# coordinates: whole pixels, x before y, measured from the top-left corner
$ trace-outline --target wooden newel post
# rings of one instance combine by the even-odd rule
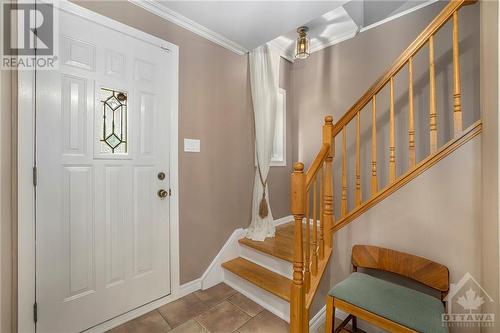
[[[290,328],[292,333],[298,333],[302,332],[302,322],[305,309],[305,296],[303,268],[302,222],[305,214],[306,194],[306,176],[304,173],[304,164],[299,162],[294,164],[294,170],[291,176],[291,211],[294,217],[295,228],[294,229],[294,245],[293,282],[291,286],[290,315]]]
[[[325,245],[331,248],[332,246],[332,233],[331,229],[333,225],[333,170],[333,158],[335,154],[335,147],[333,135],[333,116],[325,116],[325,123],[323,127],[323,144],[329,144],[330,148],[328,156],[325,161],[324,168],[323,188],[324,188],[323,204],[323,216],[325,233],[324,234],[324,239]]]

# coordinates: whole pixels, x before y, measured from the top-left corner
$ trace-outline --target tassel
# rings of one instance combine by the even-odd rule
[[[263,194],[259,207],[259,215],[262,219],[268,216],[268,207],[266,199],[265,191],[265,187],[264,190]]]

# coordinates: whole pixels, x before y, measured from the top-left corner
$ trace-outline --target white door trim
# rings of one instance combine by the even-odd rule
[[[35,72],[20,70],[18,76],[18,202],[18,331],[25,333],[35,333],[35,327],[33,317],[33,305],[35,301],[36,290],[35,269],[36,260],[35,253],[35,203],[34,199],[33,174],[35,143],[34,131],[35,127]],[[172,93],[172,112],[170,122],[170,180],[170,185],[172,192],[170,199],[170,217],[171,295],[165,298],[173,299],[182,293],[180,282],[179,245],[179,198],[178,169],[178,82],[179,50],[178,46],[146,33],[98,14],[67,1],[53,2],[56,7],[132,37],[159,47],[171,53],[175,60],[174,71],[174,82],[177,82]]]

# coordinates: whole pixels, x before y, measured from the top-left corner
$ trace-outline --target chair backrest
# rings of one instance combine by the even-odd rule
[[[376,269],[390,272],[398,274],[410,279],[417,281],[442,293],[442,298],[449,289],[449,271],[447,267],[422,257],[417,256],[389,249],[374,246],[364,245],[354,245],[352,252],[352,263],[355,269],[359,267],[364,268]]]

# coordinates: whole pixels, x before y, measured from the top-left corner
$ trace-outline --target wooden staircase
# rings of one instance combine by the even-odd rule
[[[292,281],[285,277],[250,261],[240,257],[239,257],[222,264],[223,268],[258,286],[267,291],[277,296],[286,301],[290,301],[290,289]]]
[[[280,298],[286,302],[290,302],[290,294],[292,281],[290,278],[276,272],[266,268],[250,260],[240,257],[221,264],[224,269]],[[264,255],[276,258],[284,262],[290,266],[290,271],[293,263],[294,229],[295,225],[292,221],[278,226],[274,238],[268,238],[264,241],[254,241],[247,238],[243,238],[238,241],[239,245]]]
[[[326,116],[322,134],[322,146],[306,172],[302,163],[295,163],[291,178],[291,211],[295,221],[277,227],[275,238],[268,238],[263,243],[244,239],[239,240],[239,245],[280,261],[275,264],[283,267],[283,262],[293,267],[293,274],[281,273],[274,269],[272,261],[267,263],[268,268],[241,257],[228,261],[222,265],[225,270],[289,303],[290,330],[294,333],[309,332],[309,310],[332,253],[332,235],[353,221],[362,214],[480,133],[482,129],[480,119],[464,130],[462,120],[458,27],[458,15],[460,7],[476,2],[465,0],[451,0],[448,4],[369,90],[334,124],[331,116]],[[453,59],[453,110],[439,110],[453,113],[453,136],[444,146],[438,147],[438,114],[436,106],[436,88],[434,64],[434,35],[448,20],[453,24],[452,37]],[[405,65],[408,70],[408,142],[408,169],[398,175],[396,167],[396,154],[394,104],[394,79]],[[429,47],[429,109],[421,111],[429,113],[429,133],[415,133],[413,95],[413,58],[427,43]],[[369,177],[370,193],[362,193],[360,114],[369,103],[371,107],[371,173]],[[389,122],[389,147],[379,147],[376,128],[377,94],[387,85],[390,92]],[[382,189],[379,185],[377,171],[377,149],[389,149],[389,182]],[[347,173],[347,144],[346,127],[352,123],[356,126],[355,159],[355,170]],[[416,159],[416,135],[428,135],[430,150],[428,156],[419,162]],[[340,184],[341,194],[339,198],[333,198],[334,179],[332,169],[338,165],[341,170],[341,178],[335,185]],[[347,174],[355,175],[354,204],[349,206]],[[341,151],[336,156],[335,139],[341,140]],[[338,200],[339,212],[334,214],[334,200]]]
[[[249,282],[271,293],[288,302],[290,301],[290,288],[292,283],[291,279],[244,258],[240,257],[221,264],[223,268]],[[294,223],[290,222],[277,227],[275,238],[267,238],[264,242],[255,241],[245,238],[239,240],[240,245],[261,253],[267,256],[271,256],[287,262],[291,266],[293,262],[294,228]]]
[[[276,227],[275,237],[271,238],[267,238],[261,242],[243,238],[239,239],[237,243],[239,256],[221,264],[224,271],[224,278],[225,282],[249,297],[257,295],[256,297],[258,302],[269,310],[287,321],[289,320],[289,308],[291,292],[293,264],[293,248],[295,240],[294,235],[294,223],[290,221]],[[262,291],[259,293],[255,291]]]
[[[294,226],[291,222],[284,225],[278,226],[274,238],[267,238],[264,242],[250,240],[252,239],[244,238],[239,240],[240,244],[254,249],[269,255],[274,256],[283,260],[293,263],[293,255],[294,233]]]

